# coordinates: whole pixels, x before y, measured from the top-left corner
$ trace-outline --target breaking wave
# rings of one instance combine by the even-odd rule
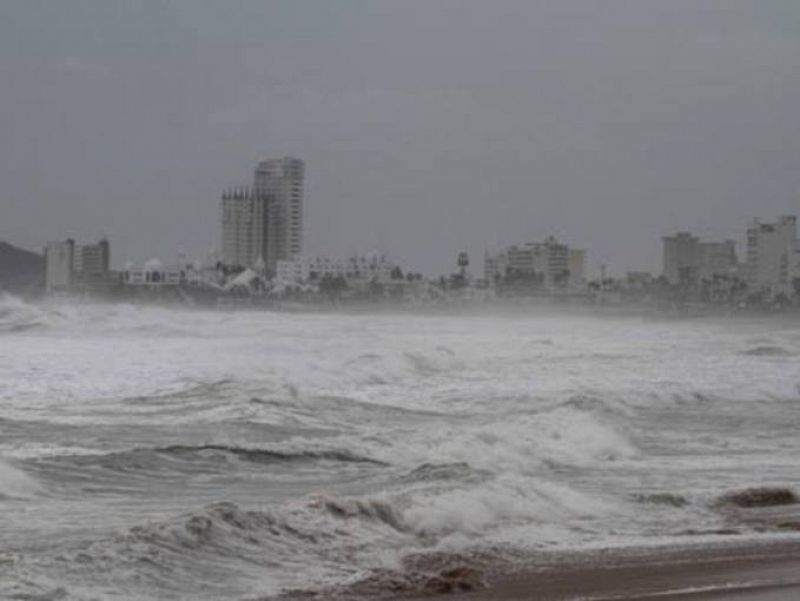
[[[347,463],[362,463],[385,466],[389,464],[379,460],[364,456],[360,456],[345,450],[334,450],[287,452],[275,450],[221,445],[208,444],[196,446],[185,446],[177,445],[153,449],[153,452],[177,456],[191,456],[197,453],[216,453],[229,454],[243,460],[255,463],[320,461],[326,460]]]
[[[176,461],[187,463],[200,462],[207,464],[236,460],[254,464],[270,465],[281,464],[306,464],[320,462],[329,462],[363,464],[378,466],[389,465],[380,460],[339,449],[286,451],[275,449],[215,444],[201,445],[174,445],[162,447],[142,448],[98,454],[65,455],[47,458],[52,462],[59,463],[66,462],[76,466],[96,465],[122,472],[143,470],[150,471],[167,467],[180,470],[180,465]]]
[[[14,296],[4,293],[0,293],[0,332],[18,332],[43,326],[47,323],[47,314],[41,309]]]

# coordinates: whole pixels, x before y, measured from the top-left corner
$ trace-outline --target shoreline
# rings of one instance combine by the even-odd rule
[[[578,550],[520,552],[502,548],[461,554],[436,553],[410,555],[403,560],[401,569],[379,570],[356,582],[317,588],[288,590],[278,594],[252,598],[264,601],[429,601],[449,599],[456,601],[798,601],[800,597],[800,536],[782,538],[754,538],[726,541],[675,543],[655,546],[619,547]]]
[[[710,305],[697,307],[685,312],[653,305],[630,303],[561,302],[549,297],[474,299],[453,299],[441,302],[416,303],[356,301],[322,302],[297,302],[282,300],[263,302],[248,302],[227,304],[171,302],[162,299],[83,297],[75,296],[53,297],[25,297],[4,293],[34,305],[73,304],[81,305],[85,303],[145,307],[226,313],[246,312],[286,315],[393,315],[423,317],[440,317],[444,316],[477,317],[489,316],[508,318],[539,316],[636,319],[655,322],[678,322],[709,321],[751,323],[794,321],[800,314],[798,309],[775,311],[763,309],[750,309],[740,310]]]
[[[444,596],[459,601],[720,601],[797,601],[800,597],[800,539],[782,541],[753,541],[604,551],[588,551],[536,559],[516,569],[482,578],[479,572],[468,568],[446,570],[426,582],[425,590],[389,596],[394,601],[427,601]]]

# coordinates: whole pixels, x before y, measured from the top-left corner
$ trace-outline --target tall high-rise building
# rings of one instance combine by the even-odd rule
[[[264,199],[267,209],[267,230],[266,241],[267,251],[264,256],[268,269],[274,271],[278,260],[288,260],[303,253],[304,181],[305,164],[302,160],[290,157],[263,160],[256,166],[254,174],[253,193],[256,198]]]
[[[262,264],[274,273],[278,261],[291,259],[303,253],[303,192],[305,164],[302,160],[288,157],[277,159],[270,159],[259,162],[255,169],[252,188],[238,188],[222,194],[222,240],[223,262],[228,266],[253,267]]]
[[[222,251],[224,264],[237,267],[252,267],[260,261],[265,261],[268,252],[267,243],[267,223],[268,215],[267,198],[263,196],[256,196],[250,189],[242,187],[224,192],[221,200],[222,214]]]

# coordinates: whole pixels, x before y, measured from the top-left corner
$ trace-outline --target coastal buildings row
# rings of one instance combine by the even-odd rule
[[[243,186],[225,191],[221,199],[222,245],[222,260],[225,265],[236,268],[263,267],[274,273],[278,263],[302,254],[303,250],[305,164],[302,160],[291,157],[263,160],[255,167],[251,186]]]
[[[103,291],[114,285],[142,289],[189,286],[225,291],[247,288],[261,292],[280,289],[313,289],[318,283],[341,279],[356,291],[369,285],[372,290],[401,288],[401,281],[418,282],[421,277],[405,278],[398,267],[381,254],[336,258],[304,255],[304,201],[305,163],[300,159],[288,156],[258,161],[249,184],[226,190],[221,197],[222,252],[203,266],[182,261],[171,267],[153,259],[142,266],[126,265],[124,271],[112,272],[110,265],[110,248],[107,240],[81,246],[70,240],[49,243],[46,248],[45,287],[47,293]],[[800,297],[800,247],[795,216],[783,216],[772,222],[754,220],[746,231],[746,248],[742,261],[738,258],[735,240],[707,241],[685,231],[663,237],[663,270],[659,279],[644,273],[631,273],[621,287],[643,297],[656,296],[689,299],[729,299],[734,296],[770,300],[780,296]],[[440,290],[488,289],[505,296],[530,295],[582,296],[610,288],[603,268],[599,280],[586,281],[586,250],[573,247],[551,236],[543,240],[508,246],[499,252],[485,253],[483,277],[475,279],[468,271],[467,253],[459,253],[457,272],[437,279]]]
[[[745,284],[750,294],[757,294],[770,298],[779,295],[792,295],[800,290],[800,242],[797,237],[797,220],[795,216],[783,216],[772,222],[754,220],[746,230],[746,253],[743,261],[738,260],[735,241],[703,241],[688,232],[681,232],[663,238],[663,277],[672,285],[687,288],[696,287],[700,284],[722,280],[735,281]]]
[[[672,236],[664,236],[663,241],[663,275],[671,284],[686,286],[695,284],[699,281],[717,276],[733,276],[737,274],[738,264],[734,240],[716,242],[712,241],[702,241],[697,237],[688,232],[679,232]]]

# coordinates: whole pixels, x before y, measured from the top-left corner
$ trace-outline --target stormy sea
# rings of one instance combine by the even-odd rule
[[[800,324],[773,319],[661,320],[516,312],[512,315],[315,314],[190,310],[128,305],[33,303],[0,296],[0,598],[36,600],[257,599],[366,582],[399,582],[433,558],[494,556],[510,563],[537,552],[642,547],[732,538],[798,538],[799,522],[748,519],[743,508],[771,494],[790,496],[800,482]]]

